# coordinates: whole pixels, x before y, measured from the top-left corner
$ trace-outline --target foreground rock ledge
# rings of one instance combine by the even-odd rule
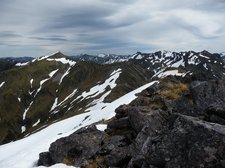
[[[189,91],[175,100],[169,100],[163,99],[163,108],[152,109],[150,105],[155,102],[151,100],[161,101],[161,98],[157,96],[157,91],[160,86],[148,89],[134,102],[129,105],[120,106],[116,111],[116,116],[108,124],[106,132],[98,131],[94,125],[79,130],[67,137],[58,140],[51,144],[48,152],[41,153],[39,158],[38,165],[50,166],[57,163],[62,163],[79,167],[113,167],[168,168],[175,168],[182,167],[186,168],[195,167],[215,167],[221,168],[225,167],[225,126],[223,125],[224,117],[224,106],[222,102],[225,100],[224,82],[202,82],[190,84]],[[210,92],[211,96],[202,94]],[[205,101],[204,106],[200,103]],[[202,85],[201,89],[197,88]],[[190,96],[192,99],[190,102]],[[212,123],[214,121],[217,123]]]

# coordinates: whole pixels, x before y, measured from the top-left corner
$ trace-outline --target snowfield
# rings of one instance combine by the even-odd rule
[[[38,159],[39,153],[46,151],[49,149],[51,143],[55,141],[56,139],[67,136],[71,134],[75,131],[81,128],[105,119],[109,119],[115,116],[115,109],[123,104],[128,104],[136,98],[136,94],[142,91],[155,83],[159,83],[156,81],[143,85],[143,86],[123,96],[116,100],[111,103],[105,103],[102,109],[102,104],[98,104],[97,100],[96,104],[89,109],[91,111],[69,118],[64,120],[53,124],[42,130],[38,132],[20,140],[3,145],[0,146],[0,168],[28,168],[35,167]],[[61,164],[57,164],[50,167],[53,168],[57,168],[72,167]],[[98,129],[103,130],[106,128],[106,125],[98,124],[97,127]]]

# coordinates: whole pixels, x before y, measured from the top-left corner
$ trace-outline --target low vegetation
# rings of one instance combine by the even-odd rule
[[[177,82],[169,82],[165,84],[164,87],[160,88],[159,93],[159,94],[168,99],[169,99],[173,100],[178,98],[183,94],[189,90],[189,85],[185,83]]]

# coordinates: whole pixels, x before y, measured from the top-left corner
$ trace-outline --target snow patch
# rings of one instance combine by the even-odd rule
[[[0,89],[5,83],[5,81],[0,84]]]
[[[21,98],[19,97],[18,96],[18,101],[21,102]]]
[[[70,166],[60,163],[53,165],[47,168],[79,168],[78,167]],[[40,166],[37,168],[46,168],[45,166]]]
[[[206,62],[204,65],[203,63],[204,68],[207,70],[208,70]]]
[[[54,110],[57,106],[58,102],[58,98],[55,98],[55,100],[52,106],[50,111]]]
[[[93,87],[88,91],[84,91],[81,95],[76,98],[73,102],[79,99],[81,99],[80,101],[84,100],[83,99],[96,97],[98,95],[105,92],[105,91],[108,86],[112,89],[115,87],[116,87],[116,81],[119,77],[122,72],[122,71],[120,68],[116,70],[111,73],[110,77],[106,80],[105,81],[103,84],[99,85],[97,85]]]
[[[39,61],[46,59],[60,52],[58,51],[54,53],[49,55],[43,56],[37,59]],[[31,61],[34,62],[36,60]]]
[[[32,87],[33,82],[33,79],[30,80],[31,89],[33,86]]]
[[[33,103],[33,100],[29,105],[27,109],[26,108],[23,114],[23,120],[25,120],[26,116],[27,113]]]
[[[200,59],[199,61],[198,58],[195,54],[194,56],[188,59],[188,64],[192,64],[197,65],[200,63]]]
[[[136,58],[137,59],[142,59],[142,55],[139,54]]]
[[[170,66],[173,67],[179,68],[177,67],[182,66],[184,67],[185,65],[184,64],[184,60],[182,59],[180,60]]]
[[[64,64],[70,64],[68,65],[73,66],[77,63],[76,62],[65,58],[58,58],[52,59],[50,58],[46,60],[51,61],[55,61],[60,62]]]
[[[43,79],[45,80],[40,81],[40,85],[34,96],[35,97],[36,97],[38,93],[39,93],[42,88],[42,85],[46,82],[51,79],[58,70],[59,69],[55,70],[49,73],[49,78]]]
[[[63,80],[70,72],[71,67],[70,66],[67,70],[62,76],[60,80],[59,85],[61,84]]]
[[[24,126],[22,126],[21,129],[21,133],[25,132],[26,131],[26,127]]]
[[[31,62],[26,62],[24,63],[18,63],[14,65],[16,66],[25,66],[29,64]]]
[[[65,99],[58,104],[58,98],[56,98],[54,102],[50,111],[52,111],[59,106],[63,105],[67,100],[71,98],[77,93],[77,89],[75,89],[72,93],[68,95]],[[57,113],[59,111],[54,111],[53,114]]]
[[[55,70],[50,73],[49,74],[49,75],[51,79],[54,75],[59,69]]]
[[[97,56],[103,58],[107,55],[104,54],[100,54]]]
[[[207,59],[211,59],[210,58],[201,54],[199,54],[199,56]]]
[[[167,70],[169,71],[161,72],[161,73],[157,75],[157,77],[162,78],[163,78],[170,75],[175,76],[184,76],[188,73],[179,73],[178,70]]]
[[[38,119],[37,122],[32,125],[32,127],[33,127],[37,126],[40,122],[40,119]]]
[[[104,131],[107,127],[107,125],[105,124],[100,124],[96,125],[96,128],[101,131]]]
[[[49,80],[51,78],[46,78],[48,79],[45,79],[41,81],[40,80],[40,85],[34,96],[35,97],[36,97],[38,93],[39,93],[42,88],[42,86],[45,82]]]

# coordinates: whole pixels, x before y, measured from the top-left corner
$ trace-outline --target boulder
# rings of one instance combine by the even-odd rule
[[[142,130],[144,126],[147,126],[153,131],[148,133],[151,134],[160,130],[163,124],[163,122],[166,122],[166,118],[168,117],[168,113],[164,111],[158,110],[151,110],[150,108],[143,106],[145,107],[139,106],[141,107],[135,107],[131,108],[128,114],[130,123],[132,128],[138,133]]]
[[[56,163],[53,162],[53,161],[49,152],[44,152],[39,154],[39,159],[37,165],[40,166],[42,165],[46,166],[50,166]]]
[[[129,167],[133,167],[137,166],[140,167],[148,165],[149,166],[171,168],[175,168],[182,167],[186,168],[193,167],[224,167],[225,149],[225,126],[220,125],[207,122],[200,120],[194,117],[179,115],[175,115],[173,114],[170,119],[170,123],[161,134],[154,137],[150,136],[149,135],[147,139],[143,139],[143,144],[138,151],[141,151],[137,156],[133,157],[129,164]]]
[[[193,102],[197,107],[201,113],[208,107],[213,104],[223,104],[225,101],[225,82],[222,80],[214,80],[210,81],[195,81],[191,83],[190,92],[192,96]]]
[[[105,133],[101,131],[97,130],[95,126],[92,126],[88,128],[83,128],[74,133],[67,137],[61,138],[52,143],[49,149],[48,157],[52,159],[52,163],[64,163],[79,166],[87,162],[87,160],[93,157],[99,149],[100,144],[101,145],[103,138],[104,140]],[[40,157],[38,161],[39,165],[50,166],[44,163],[46,163],[43,159],[43,157]],[[44,155],[45,154],[41,154],[40,156]]]

